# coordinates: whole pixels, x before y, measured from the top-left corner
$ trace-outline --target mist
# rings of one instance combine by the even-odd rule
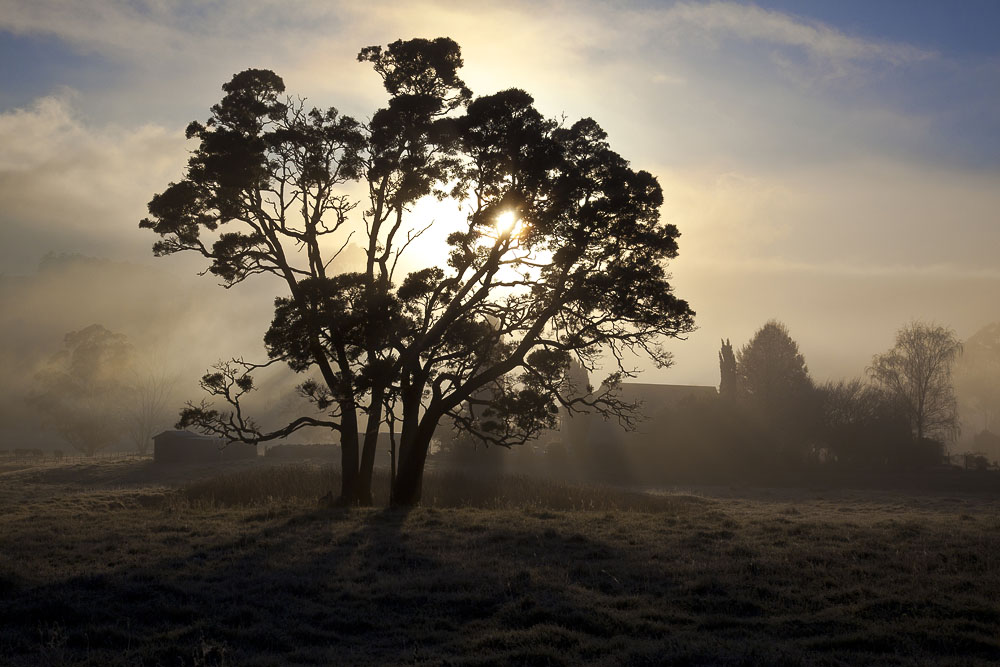
[[[48,361],[62,350],[65,335],[97,323],[124,336],[133,347],[136,368],[161,374],[172,383],[168,405],[159,422],[161,429],[171,429],[185,401],[200,401],[203,393],[197,382],[215,363],[235,357],[262,362],[267,361],[262,339],[271,315],[271,303],[275,295],[268,293],[266,284],[227,291],[210,278],[197,276],[189,262],[178,275],[156,267],[77,255],[51,254],[42,258],[36,271],[25,276],[0,276],[0,294],[4,305],[0,321],[5,377],[2,404],[3,424],[0,439],[10,447],[66,448],[57,435],[46,429],[44,417],[28,405],[28,397],[38,386],[37,376]],[[260,392],[250,407],[264,426],[273,425],[301,408],[294,387],[303,380],[286,369],[275,368],[260,377]],[[331,434],[318,431],[311,436],[314,442],[329,442]],[[114,443],[113,449],[132,446],[124,440]]]

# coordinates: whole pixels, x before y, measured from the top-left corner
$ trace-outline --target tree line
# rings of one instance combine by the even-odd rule
[[[763,325],[746,344],[737,349],[729,340],[723,340],[719,354],[720,382],[718,400],[692,401],[659,415],[663,434],[661,443],[650,443],[647,454],[663,469],[705,474],[738,472],[749,480],[755,475],[790,472],[821,466],[831,469],[874,472],[923,469],[943,464],[947,444],[957,436],[960,424],[953,372],[964,348],[953,331],[943,326],[913,321],[898,331],[892,348],[874,356],[863,377],[815,384],[802,354],[783,323],[772,320]]]

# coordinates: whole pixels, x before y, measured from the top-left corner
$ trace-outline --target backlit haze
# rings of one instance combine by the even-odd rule
[[[680,258],[671,265],[677,294],[691,302],[699,329],[686,341],[670,341],[675,367],[643,373],[642,382],[717,385],[719,338],[741,345],[769,318],[784,321],[817,381],[857,376],[903,324],[915,318],[949,325],[964,339],[1000,314],[1000,4],[991,2],[634,2],[425,3],[231,0],[205,5],[172,1],[74,2],[0,0],[0,316],[7,359],[33,359],[55,350],[65,332],[99,322],[176,364],[186,398],[198,397],[193,385],[203,369],[223,356],[260,356],[276,285],[262,278],[228,291],[195,274],[204,264],[187,257],[152,258],[153,234],[137,227],[150,197],[184,174],[186,123],[205,119],[232,74],[250,67],[272,69],[284,78],[288,92],[364,120],[386,99],[377,76],[355,57],[360,48],[403,38],[449,36],[461,45],[465,62],[461,75],[476,95],[523,87],[549,117],[593,117],[608,133],[611,146],[634,165],[657,176],[664,192],[663,220],[680,228]],[[49,253],[101,258],[110,277],[76,283],[76,292],[40,271],[38,262]],[[423,261],[445,251],[430,233],[419,245]],[[454,214],[432,201],[417,207],[429,219]],[[30,378],[30,360],[14,369]]]

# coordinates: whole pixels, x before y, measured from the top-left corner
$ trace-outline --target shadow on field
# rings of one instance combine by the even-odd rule
[[[526,506],[316,510],[280,501],[235,506],[167,504],[161,507],[68,513],[54,525],[27,519],[8,554],[23,562],[35,554],[43,571],[0,560],[0,653],[10,665],[467,664],[471,665],[654,664],[988,664],[1000,660],[1000,612],[988,601],[999,588],[993,525],[973,516],[956,526],[925,519],[899,522],[890,514],[869,523],[849,513],[750,505],[683,497],[658,501],[654,510],[570,511],[531,504]]]
[[[506,513],[420,509],[410,512],[392,509],[377,511],[317,511],[278,520],[248,514],[239,535],[203,550],[177,534],[170,541],[180,544],[177,555],[136,567],[105,566],[107,571],[34,586],[8,579],[4,584],[6,601],[0,614],[2,649],[13,664],[72,664],[99,659],[101,664],[286,664],[347,663],[558,664],[575,663],[579,658],[654,662],[664,655],[664,636],[695,623],[692,619],[645,603],[636,594],[660,596],[680,586],[662,568],[643,566],[619,548],[571,529],[561,515],[545,512],[525,513],[522,526],[505,525]],[[457,516],[460,530],[442,530]]]

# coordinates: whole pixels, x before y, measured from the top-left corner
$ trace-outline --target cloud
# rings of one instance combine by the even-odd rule
[[[862,39],[825,25],[750,5],[728,2],[695,3],[679,2],[660,9],[639,9],[595,3],[577,3],[570,12],[562,2],[490,4],[471,12],[462,4],[443,2],[368,2],[362,6],[349,2],[298,2],[294,7],[272,0],[245,0],[194,5],[170,0],[107,0],[83,3],[36,0],[30,3],[6,2],[0,16],[0,29],[19,34],[52,35],[75,45],[113,57],[144,61],[190,62],[196,60],[210,66],[217,58],[228,62],[255,53],[267,53],[284,63],[296,60],[301,53],[352,56],[360,46],[400,37],[449,35],[465,39],[471,50],[489,63],[505,63],[507,71],[524,71],[515,65],[533,62],[539,71],[584,65],[600,69],[602,62],[613,63],[642,44],[708,42],[718,45],[732,40],[798,49],[813,59],[840,65],[852,62],[874,62],[901,65],[933,58],[936,54],[909,45]],[[299,59],[300,65],[330,67],[321,56],[315,64]]]
[[[515,85],[530,91],[546,115],[593,116],[619,137],[635,134],[637,123],[648,133],[658,121],[680,129],[656,143],[689,156],[700,150],[761,151],[778,145],[770,138],[802,127],[799,137],[780,145],[800,156],[807,151],[845,146],[841,118],[867,122],[843,97],[795,98],[801,91],[831,77],[843,80],[860,65],[889,65],[917,62],[932,55],[909,46],[866,40],[782,13],[736,3],[677,4],[651,9],[596,3],[573,4],[571,12],[563,2],[488,4],[472,10],[453,2],[367,2],[300,2],[291,12],[286,4],[267,0],[197,4],[160,0],[71,3],[40,0],[16,4],[0,13],[0,28],[17,33],[49,35],[129,66],[121,85],[104,100],[85,100],[107,118],[123,120],[129,110],[162,123],[181,113],[184,121],[200,116],[217,99],[219,86],[235,72],[250,66],[272,68],[284,77],[290,90],[364,119],[384,98],[377,77],[353,58],[360,47],[413,36],[450,35],[462,45],[467,65],[464,75],[475,92],[488,93]],[[763,45],[763,52],[742,53],[737,44]],[[815,128],[833,127],[829,140]],[[652,143],[644,138],[633,141],[638,147]],[[883,123],[869,134],[879,138]]]
[[[0,114],[0,145],[5,146],[0,161],[0,199],[5,203],[0,215],[0,251],[6,271],[25,272],[47,251],[85,251],[102,257],[151,243],[136,230],[137,221],[145,214],[145,204],[153,192],[180,176],[185,154],[184,138],[158,126],[143,124],[131,127],[87,125],[74,115],[73,92],[65,91],[37,100],[31,108],[17,109]]]
[[[996,269],[995,248],[1000,247],[1000,228],[996,224],[996,211],[1000,209],[1000,193],[995,186],[1000,174],[994,171],[943,168],[884,157],[865,156],[817,165],[758,166],[751,171],[653,166],[665,193],[664,219],[677,225],[682,233],[680,261],[685,264],[742,265],[797,267],[807,265],[827,274],[833,269],[876,274],[895,273],[909,267],[922,272],[932,266],[939,273],[950,267],[953,272],[976,276]]]
[[[834,63],[866,61],[902,65],[935,57],[935,53],[904,44],[868,40],[848,35],[829,26],[797,18],[787,14],[750,5],[727,2],[698,3],[680,2],[662,11],[659,16],[661,28],[672,32],[675,36],[695,30],[707,35],[797,48],[811,57]]]

